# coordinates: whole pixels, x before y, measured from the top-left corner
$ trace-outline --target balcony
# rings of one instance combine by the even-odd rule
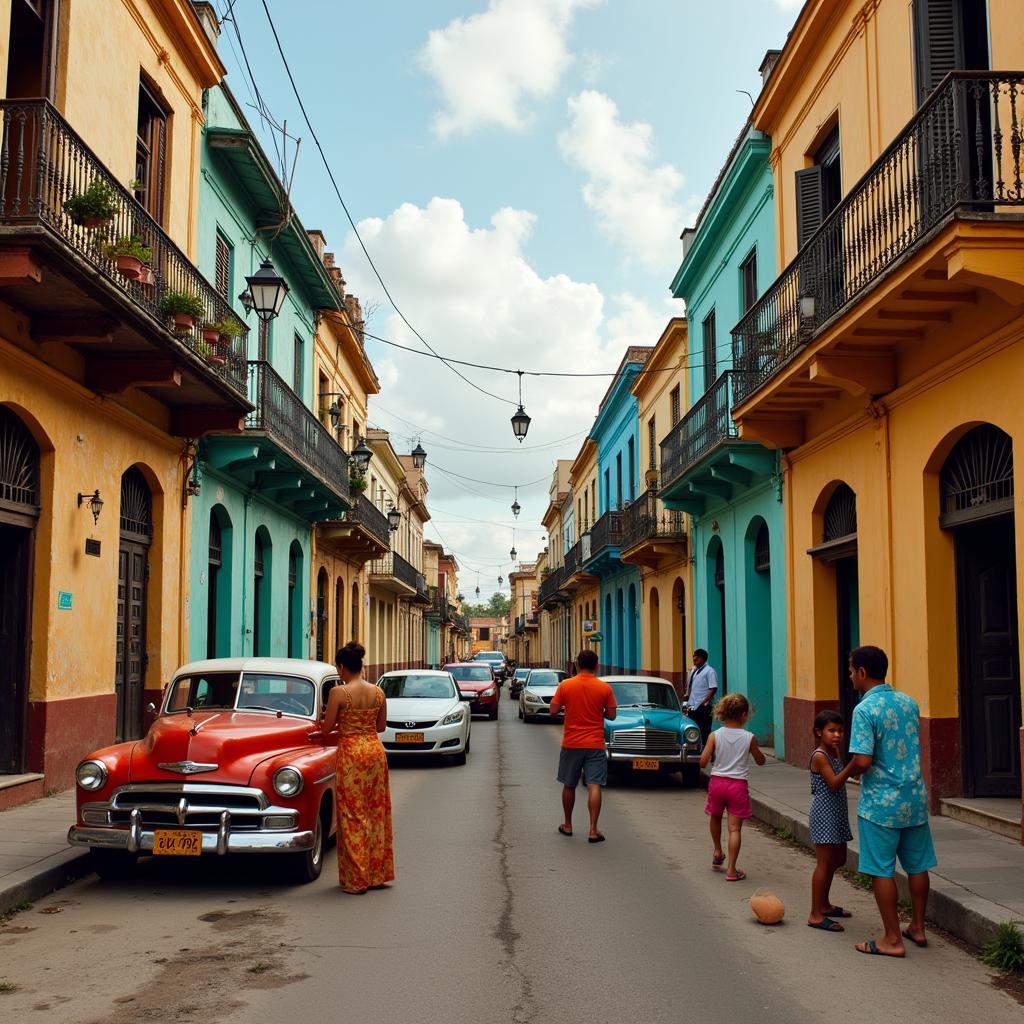
[[[773,447],[792,447],[804,442],[804,414],[847,394],[861,399],[881,395],[898,386],[901,348],[936,352],[938,361],[962,347],[978,314],[979,290],[990,293],[984,309],[992,331],[1015,317],[1024,298],[1024,271],[1015,255],[1024,240],[1024,192],[1020,145],[1024,130],[1024,72],[954,72],[947,76],[885,151],[809,239],[770,288],[733,329],[736,416],[743,437],[763,441]]]
[[[584,567],[586,572],[594,576],[601,577],[617,570],[620,566],[619,551],[622,539],[622,512],[615,510],[609,510],[599,517],[589,535],[589,556],[586,550],[586,542],[583,549]]]
[[[538,593],[538,599],[540,607],[544,608],[552,606],[566,599],[564,591],[564,584],[566,577],[566,569],[562,565],[548,572],[541,581]]]
[[[245,353],[247,328],[221,296],[47,100],[0,100],[0,296],[27,316],[29,339],[44,346],[61,342],[82,357],[84,383],[100,395],[118,395],[130,389],[142,389],[171,409],[171,433],[194,438],[212,430],[238,430],[248,408]],[[204,322],[232,321],[241,334],[213,348],[203,342],[201,326],[173,331],[167,317],[160,312],[161,300],[168,291],[185,292],[201,300]],[[105,185],[113,210],[112,219],[93,229],[73,221],[63,203],[95,184]],[[152,254],[144,281],[121,276],[114,259],[103,254],[103,244],[136,235]]]
[[[389,552],[388,554],[369,563],[369,571],[370,583],[405,598],[415,598],[421,591],[422,575],[405,559],[396,552]]]
[[[585,571],[583,566],[590,556],[590,535],[584,522],[584,531],[580,540],[570,548],[565,557],[565,573],[562,588],[570,595],[582,586],[596,583],[598,578]]]
[[[679,559],[685,554],[687,537],[683,512],[665,509],[659,501],[657,491],[645,492],[623,512],[621,558],[623,562],[657,568],[665,558]]]
[[[326,523],[320,527],[320,539],[322,544],[334,553],[362,565],[373,559],[383,557],[390,549],[391,533],[386,515],[363,495],[358,495],[351,509],[345,512],[342,520]],[[423,597],[428,604],[429,600],[424,580]]]
[[[703,514],[710,503],[732,500],[737,490],[748,487],[757,479],[766,477],[774,470],[775,456],[760,445],[740,440],[732,415],[735,401],[736,375],[733,371],[725,371],[674,427],[661,444],[661,500],[672,510]]]
[[[250,399],[255,407],[245,420],[246,434],[242,439],[219,439],[207,457],[236,474],[249,474],[257,490],[314,522],[337,519],[351,507],[349,488],[349,458],[330,432],[267,362],[252,360],[249,364]]]
[[[525,633],[527,616],[525,615],[518,615],[515,619],[515,626],[514,631],[516,635],[521,635]]]

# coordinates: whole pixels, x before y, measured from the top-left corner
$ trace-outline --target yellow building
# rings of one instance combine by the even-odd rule
[[[597,446],[589,436],[584,441],[569,470],[569,482],[573,505],[572,516],[574,541],[564,556],[564,589],[572,598],[570,609],[573,634],[578,650],[590,645],[589,635],[599,631],[600,586],[598,577],[583,572],[583,564],[590,556],[590,528],[597,518]],[[594,644],[600,654],[600,644]]]
[[[889,652],[892,682],[917,700],[921,709],[924,771],[934,798],[985,795],[1020,801],[1021,697],[1018,638],[1023,620],[1016,595],[1024,564],[1024,518],[1017,514],[1012,450],[1024,437],[1020,382],[1024,377],[1024,191],[1019,146],[1024,78],[1007,70],[1024,67],[1024,23],[1016,0],[952,4],[906,4],[905,0],[809,0],[782,50],[766,62],[767,79],[752,114],[754,126],[772,138],[780,275],[732,331],[739,388],[734,414],[742,436],[789,450],[784,460],[791,666],[786,712],[786,756],[805,765],[815,711],[839,706],[848,716],[855,699],[846,677],[847,653],[859,643],[874,643]]]
[[[645,492],[623,512],[620,560],[641,567],[641,670],[670,680],[682,692],[692,647],[692,563],[688,556],[686,513],[666,510],[658,495],[661,453],[660,440],[680,420],[682,411],[689,407],[687,359],[688,355],[688,335],[686,318],[676,317],[669,321],[645,366],[645,372],[637,376],[631,391],[637,397],[641,442],[641,463],[644,467]]]
[[[0,180],[0,612],[10,628],[0,642],[0,772],[12,776],[3,790],[4,805],[71,784],[77,759],[93,747],[142,734],[145,705],[186,657],[188,610],[180,611],[188,567],[188,505],[193,440],[209,430],[239,429],[248,410],[244,326],[194,264],[203,90],[216,84],[225,72],[196,12],[187,0],[147,0],[63,4],[0,0],[0,81],[5,155]],[[230,320],[241,331],[218,366],[207,360],[198,326],[172,325],[160,301],[171,291],[186,292],[202,306],[204,321]],[[118,264],[107,244],[130,241],[134,235],[144,248],[142,265]]]
[[[549,503],[541,520],[548,536],[546,560],[540,566],[540,582],[538,590],[538,605],[540,609],[540,658],[544,665],[564,670],[575,658],[571,595],[565,587],[565,556],[570,544],[566,532],[568,506],[572,503],[570,484],[571,460],[559,459],[556,464],[549,490]]]
[[[519,564],[518,568],[508,574],[511,594],[509,615],[510,619],[509,655],[520,668],[534,667],[540,656],[539,630],[539,618],[537,606],[538,574],[537,562]]]

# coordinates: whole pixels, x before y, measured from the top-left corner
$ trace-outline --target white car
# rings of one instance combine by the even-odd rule
[[[529,722],[535,721],[542,717],[551,720],[550,707],[551,700],[558,686],[568,676],[565,671],[540,668],[529,670],[519,697],[519,719]]]
[[[391,753],[451,756],[456,764],[465,764],[470,748],[471,716],[468,701],[462,698],[450,672],[434,670],[404,670],[384,673],[377,682],[387,697],[387,727],[380,737],[385,750]]]

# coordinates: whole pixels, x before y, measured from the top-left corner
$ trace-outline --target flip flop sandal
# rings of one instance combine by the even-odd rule
[[[717,856],[713,856],[712,862],[712,866],[716,868],[722,866],[725,862],[726,858],[724,854]]]
[[[558,830],[559,834],[568,837],[572,837],[574,832],[570,829],[567,830],[564,825],[559,825]]]
[[[815,923],[808,922],[807,926],[811,928],[829,932],[842,932],[846,930],[835,921],[826,916],[821,922]]]
[[[822,912],[824,915],[836,918],[849,918],[853,916],[851,912],[847,911],[842,906],[833,906]]]
[[[740,881],[746,879],[746,874],[742,870],[735,873],[737,874],[731,875],[727,874],[725,877],[727,882],[731,882]]]
[[[880,956],[899,959],[905,958],[905,954],[888,953],[878,948],[876,940],[869,940],[868,942],[860,944],[856,944],[854,948],[859,952],[869,955]]]
[[[918,948],[926,948],[928,945],[928,940],[926,939],[921,940],[912,935],[909,928],[902,931],[902,935],[914,943]]]
[[[596,836],[588,836],[588,843],[597,843],[604,842],[606,838],[603,834],[599,834]]]

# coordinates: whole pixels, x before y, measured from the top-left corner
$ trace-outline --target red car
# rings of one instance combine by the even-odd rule
[[[157,716],[143,739],[116,744],[94,752],[77,767],[77,823],[69,830],[68,843],[89,848],[95,870],[103,877],[124,877],[140,855],[189,856],[235,853],[270,853],[282,856],[295,881],[312,882],[321,872],[324,847],[335,829],[334,793],[337,733],[322,735],[320,721],[330,689],[340,681],[335,667],[326,664],[295,659],[229,658],[195,662],[180,668],[164,692]]]
[[[462,697],[470,702],[470,714],[487,714],[491,720],[497,719],[499,707],[499,686],[493,670],[487,663],[475,662],[451,663],[443,666],[443,670],[449,672],[454,679]]]

